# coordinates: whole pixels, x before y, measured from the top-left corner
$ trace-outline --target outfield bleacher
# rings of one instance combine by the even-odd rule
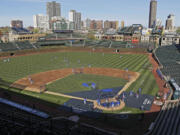
[[[152,125],[153,125],[150,131],[149,131],[144,135],[180,135],[180,101],[178,100],[174,101],[166,101],[158,115],[155,121]]]
[[[86,40],[85,45],[86,46],[90,47],[94,47],[99,48],[97,47],[112,48],[118,49],[123,48],[143,48],[147,49],[150,48],[154,49],[155,48],[154,44],[150,44],[144,43],[134,44],[130,42],[122,41],[118,41],[102,40]]]
[[[54,34],[49,34],[44,37],[45,39],[58,38],[80,38],[84,37],[80,34],[76,33],[52,33]]]
[[[39,46],[35,44],[32,44],[28,41],[24,41],[26,42],[14,42],[4,43],[0,43],[0,52],[8,52],[13,51],[24,50],[31,49],[35,49],[39,48]]]
[[[17,46],[12,43],[0,43],[0,52],[3,52],[14,51],[18,50]]]
[[[85,42],[85,46],[89,46],[99,48],[97,47],[102,47],[109,48],[111,44],[111,41],[109,40],[88,40]]]
[[[36,42],[36,45],[39,46],[48,46],[61,45],[66,45],[66,42],[68,41],[60,40],[43,40],[45,41],[40,41]]]

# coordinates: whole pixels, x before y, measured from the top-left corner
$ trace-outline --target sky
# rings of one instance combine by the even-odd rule
[[[67,18],[68,20],[68,12],[72,9],[77,10],[75,11],[81,12],[82,16],[82,19],[88,18],[93,19],[112,20],[125,21],[125,25],[138,24],[142,24],[147,27],[148,25],[149,12],[149,8],[150,0],[57,0],[55,1],[61,3],[61,8],[62,16]],[[52,0],[0,0],[0,26],[10,26],[10,21],[14,19],[18,19],[23,20],[24,24],[24,26],[33,26],[33,15],[38,14],[46,14],[46,2]],[[180,0],[157,0],[158,1],[157,18],[158,18],[162,20],[162,24],[165,25],[165,21],[168,15],[170,14],[174,14],[176,18],[175,20],[175,24],[176,26],[180,26],[180,10],[179,6],[180,4]]]

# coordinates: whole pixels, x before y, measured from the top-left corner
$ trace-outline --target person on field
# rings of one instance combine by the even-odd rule
[[[34,82],[31,77],[28,77],[28,79],[31,85],[34,83]]]

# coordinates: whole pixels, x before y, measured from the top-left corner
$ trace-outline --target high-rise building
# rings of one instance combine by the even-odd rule
[[[39,15],[34,15],[33,17],[34,27],[37,28],[38,28],[44,32],[47,32],[45,31],[49,30],[49,17],[41,14],[37,14]]]
[[[151,0],[150,5],[149,19],[149,28],[154,28],[155,23],[156,19],[157,9],[157,1],[155,0]]]
[[[175,21],[174,23],[175,20],[175,16],[172,14],[170,14],[167,18],[166,22],[166,26],[165,29],[168,30],[174,30],[175,24],[174,25]]]
[[[81,30],[81,14],[82,13],[78,12],[76,14],[76,20],[77,18],[76,23],[76,30]]]
[[[125,26],[125,22],[123,21],[121,21],[121,28],[124,28]]]
[[[81,13],[79,12],[74,11],[76,10],[70,10],[69,15],[69,21],[73,23],[74,25],[74,29],[77,30],[81,30]]]
[[[69,15],[69,21],[74,22],[76,21],[76,11],[74,10],[70,10]]]
[[[12,20],[11,23],[11,27],[19,28],[23,28],[23,21],[19,20]]]
[[[103,20],[92,20],[90,24],[90,29],[97,30],[102,30],[103,28]]]
[[[61,7],[60,3],[57,3],[54,1],[50,2],[47,2],[46,9],[47,17],[48,15],[49,19],[50,21],[52,17],[57,16],[61,16]]]
[[[106,20],[104,23],[104,29],[118,29],[119,27],[119,22],[117,21],[110,21]]]
[[[88,18],[84,21],[84,26],[83,24],[84,28],[89,29],[90,29],[91,20]]]

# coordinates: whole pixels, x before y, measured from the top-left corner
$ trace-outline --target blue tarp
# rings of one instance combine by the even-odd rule
[[[160,70],[158,68],[156,71],[158,75],[162,80],[163,78],[163,76]]]
[[[94,88],[97,86],[95,85],[97,84],[93,83],[90,85]]]
[[[96,84],[94,83],[89,84],[87,83],[82,83],[82,86],[86,87],[90,87],[95,88],[96,86]]]
[[[100,91],[105,92],[112,92],[114,90],[110,89],[103,89]]]
[[[86,87],[90,87],[89,86],[87,83],[83,83],[82,86]]]
[[[16,108],[27,112],[35,115],[43,118],[48,118],[49,116],[49,115],[43,112],[39,111],[35,109],[33,109],[29,107],[27,107],[23,105],[10,101],[2,98],[0,98],[0,103],[3,103]]]

